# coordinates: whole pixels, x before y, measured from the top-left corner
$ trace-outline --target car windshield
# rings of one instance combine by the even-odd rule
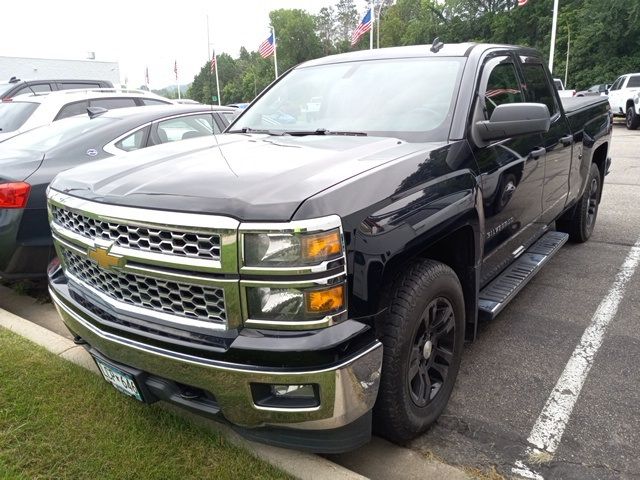
[[[634,75],[629,78],[629,79],[627,87],[630,88],[635,88],[640,87],[640,75]]]
[[[0,133],[12,132],[20,128],[37,108],[38,108],[39,104],[30,102],[0,102]]]
[[[118,120],[114,118],[99,117],[92,119],[85,117],[74,117],[58,121],[52,124],[37,128],[8,139],[0,144],[0,148],[20,149],[45,151],[58,145],[63,142],[76,138],[106,124]]]
[[[444,57],[440,58],[413,58],[347,62],[297,68],[284,77],[252,105],[231,127],[229,131],[267,131],[272,134],[319,134],[346,133],[396,137],[409,141],[442,141],[447,139],[457,91],[465,59],[460,57]]]

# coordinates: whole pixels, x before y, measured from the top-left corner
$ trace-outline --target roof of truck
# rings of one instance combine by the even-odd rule
[[[311,66],[352,61],[384,59],[415,57],[468,57],[471,53],[479,50],[483,51],[495,49],[504,49],[515,50],[523,54],[540,56],[540,53],[534,49],[526,47],[510,45],[475,43],[455,43],[445,44],[436,52],[431,52],[431,45],[421,45],[362,50],[329,56],[304,62],[301,66]]]

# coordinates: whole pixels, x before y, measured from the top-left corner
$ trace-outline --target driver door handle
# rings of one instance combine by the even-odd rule
[[[546,153],[546,148],[542,147],[534,150],[530,152],[529,157],[531,159],[538,159]]]
[[[573,135],[567,135],[569,136],[562,137],[560,140],[561,144],[566,147],[572,145],[573,143],[574,138]]]

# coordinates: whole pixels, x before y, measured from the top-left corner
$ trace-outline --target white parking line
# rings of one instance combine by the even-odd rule
[[[540,460],[546,456],[548,461],[556,451],[587,376],[593,364],[594,358],[602,344],[606,329],[615,316],[628,283],[640,261],[640,237],[629,252],[616,276],[615,280],[608,293],[598,307],[582,337],[562,373],[528,437],[529,447],[525,453],[526,460],[517,462],[511,472],[526,478],[541,479],[541,475],[528,467],[527,463],[531,463],[532,456],[536,456]]]

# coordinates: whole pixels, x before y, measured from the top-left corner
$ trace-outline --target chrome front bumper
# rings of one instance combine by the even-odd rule
[[[214,395],[224,417],[234,425],[247,428],[270,427],[282,427],[301,430],[322,430],[335,429],[348,425],[371,411],[377,395],[382,361],[382,344],[377,341],[338,364],[325,368],[302,371],[286,371],[233,364],[177,352],[139,342],[100,330],[91,321],[91,313],[50,289],[50,293],[56,308],[67,327],[94,348],[110,359],[154,375],[202,389]],[[282,384],[317,384],[319,388],[320,405],[312,408],[278,408],[258,406],[254,403],[251,388],[251,383]]]

